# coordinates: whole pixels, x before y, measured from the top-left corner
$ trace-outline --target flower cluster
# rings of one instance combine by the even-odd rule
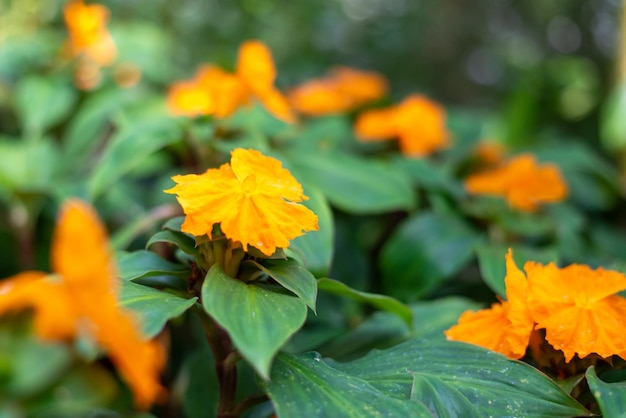
[[[473,175],[465,180],[465,187],[469,193],[500,196],[504,197],[511,207],[523,211],[535,211],[541,203],[558,202],[563,200],[567,197],[568,191],[567,186],[560,173],[558,167],[552,164],[537,164],[533,155],[529,154],[522,154],[491,170]]]
[[[288,248],[289,241],[307,231],[318,230],[317,216],[306,207],[297,203],[307,199],[301,186],[288,170],[284,169],[280,161],[263,155],[257,150],[235,149],[232,153],[231,162],[224,164],[218,168],[212,168],[201,174],[178,175],[172,178],[178,184],[165,192],[175,194],[185,213],[186,217],[181,229],[195,236],[212,236],[213,226],[218,223],[222,232],[232,241],[241,243],[245,251],[250,245],[269,256],[279,248]]]
[[[398,105],[383,109],[370,110],[360,114],[355,123],[355,131],[358,138],[364,141],[382,141],[397,138],[399,142],[399,148],[404,155],[411,157],[422,157],[449,145],[450,135],[446,127],[445,111],[442,107],[422,95],[411,95]]]
[[[229,116],[242,106],[247,104],[254,98],[258,99],[275,117],[289,123],[294,123],[296,119],[285,97],[273,86],[277,73],[270,50],[262,42],[253,40],[243,43],[240,48],[235,74],[229,73],[216,66],[208,65],[201,67],[193,78],[175,83],[170,88],[168,96],[168,106],[172,114],[186,116],[213,115],[218,118],[224,118]]]
[[[158,381],[158,375],[166,360],[162,347],[155,342],[145,341],[138,329],[136,321],[128,312],[121,310],[117,301],[117,279],[112,255],[109,249],[105,231],[92,209],[80,200],[70,200],[63,206],[54,235],[51,256],[54,275],[34,271],[24,272],[0,282],[0,314],[31,308],[34,312],[34,328],[38,336],[47,341],[60,341],[85,336],[91,338],[104,348],[124,379],[128,382],[135,395],[135,401],[138,407],[147,408],[164,392]]]
[[[468,342],[494,350],[514,359],[524,357],[533,330],[545,329],[545,340],[556,349],[562,351],[567,363],[577,354],[581,359],[593,353],[605,358],[616,355],[626,359],[626,299],[615,294],[626,289],[626,276],[621,273],[600,268],[594,270],[585,265],[574,264],[560,269],[552,263],[544,265],[533,262],[525,263],[523,272],[517,268],[510,249],[506,257],[506,301],[493,304],[491,308],[475,312],[468,311],[462,314],[457,324],[445,332],[448,339]]]
[[[326,77],[310,80],[291,89],[288,94],[289,103],[299,112],[306,115],[316,116],[346,112],[383,97],[387,94],[388,86],[386,79],[378,73],[341,66],[332,69]]]

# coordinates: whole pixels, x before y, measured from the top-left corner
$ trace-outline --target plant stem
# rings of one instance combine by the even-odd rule
[[[209,344],[215,359],[215,366],[217,377],[219,384],[219,401],[217,415],[218,418],[233,418],[239,416],[235,411],[235,406],[237,383],[237,371],[236,362],[240,357],[233,349],[231,340],[227,332],[223,329],[208,315],[199,308],[199,313],[207,338]]]

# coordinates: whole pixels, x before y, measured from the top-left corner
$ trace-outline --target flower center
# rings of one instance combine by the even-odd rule
[[[251,194],[252,193],[256,190],[257,184],[256,180],[256,176],[252,174],[252,175],[247,176],[244,180],[241,187],[242,187],[242,191],[247,194]]]

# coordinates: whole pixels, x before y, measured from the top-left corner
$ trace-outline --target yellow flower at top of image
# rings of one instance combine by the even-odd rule
[[[347,112],[368,103],[384,97],[388,91],[388,83],[383,76],[375,72],[340,66],[332,69],[326,77],[310,80],[291,89],[288,93],[288,98],[291,105],[299,112],[306,115],[315,116]]]
[[[105,6],[98,4],[86,4],[81,0],[71,0],[64,6],[64,17],[69,33],[68,48],[72,57],[83,55],[87,57],[97,64],[103,66],[111,64],[117,56],[117,50],[115,44],[106,26],[109,15],[109,11]]]
[[[469,193],[487,195],[502,196],[512,208],[529,212],[537,210],[540,204],[563,201],[568,194],[567,185],[563,179],[557,166],[553,164],[538,164],[532,154],[522,154],[507,161],[494,169],[472,175],[465,180],[465,188]]]
[[[165,392],[159,383],[159,374],[165,363],[165,354],[162,346],[154,341],[146,341],[142,335],[135,318],[128,312],[120,308],[117,299],[117,278],[113,258],[104,228],[92,208],[80,200],[69,200],[62,207],[52,241],[51,261],[54,274],[32,271],[21,273],[0,282],[0,315],[29,308],[34,310],[34,330],[40,338],[50,341],[62,341],[85,335],[91,338],[104,349],[124,379],[133,391],[136,405],[144,410],[149,407]]]
[[[240,46],[236,70],[234,74],[225,71],[218,67],[211,65],[201,66],[192,79],[176,82],[170,88],[168,94],[168,108],[173,115],[184,116],[213,115],[218,118],[225,118],[231,115],[240,107],[248,104],[255,98],[260,101],[267,110],[277,118],[287,123],[293,123],[297,120],[286,99],[274,85],[277,73],[270,50],[266,45],[259,41],[253,40],[244,43]]]
[[[355,131],[357,138],[365,142],[374,141],[383,141],[397,138],[401,152],[408,157],[422,157],[449,146],[450,134],[446,127],[446,116],[445,111],[440,105],[421,95],[411,95],[397,105],[391,107],[366,111],[359,115],[355,123]]]
[[[262,154],[257,150],[239,148],[232,151],[230,163],[226,163],[218,168],[212,168],[201,174],[177,175],[172,178],[177,184],[165,193],[175,194],[186,216],[181,230],[195,236],[212,235],[213,225],[218,224],[226,237],[235,242],[240,242],[245,251],[251,245],[268,256],[273,254],[277,248],[288,248],[290,240],[299,236],[305,232],[319,229],[317,216],[305,206],[297,202],[308,199],[303,193],[302,187],[280,161]]]
[[[456,324],[445,332],[448,339],[467,342],[497,351],[513,359],[521,358],[525,353],[532,329],[545,329],[545,339],[552,347],[563,352],[565,361],[569,362],[576,354],[581,359],[593,353],[605,358],[617,355],[626,359],[626,299],[615,293],[626,289],[626,274],[599,268],[594,270],[585,265],[575,264],[560,269],[553,263],[544,265],[529,261],[524,264],[525,275],[515,266],[510,249],[506,258],[507,274],[505,280],[507,301],[494,304],[491,309],[474,312],[470,311],[463,313]]]
[[[505,280],[507,300],[492,304],[490,309],[481,310],[477,312],[469,311],[464,312],[460,317],[457,324],[445,332],[448,339],[466,342],[481,346],[499,352],[512,359],[519,359],[525,355],[534,324],[530,311],[526,305],[528,287],[526,278],[514,262],[511,249],[506,255],[506,275]]]

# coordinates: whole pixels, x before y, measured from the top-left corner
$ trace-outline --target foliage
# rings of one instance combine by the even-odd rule
[[[455,40],[461,27],[455,3],[339,1],[333,6],[308,1],[280,8],[268,1],[235,3],[155,0],[149,8],[132,2],[52,2],[34,8],[31,0],[12,1],[0,18],[0,253],[0,379],[0,416],[269,417],[526,416],[530,417],[617,416],[626,404],[626,340],[621,335],[625,320],[626,227],[624,221],[624,79],[608,85],[610,51],[567,42],[587,34],[579,8],[609,20],[614,2],[573,2],[567,5],[492,5],[491,32],[502,15],[512,26],[471,47],[463,64],[450,65],[452,45],[469,45],[471,39]],[[56,257],[64,206],[79,199],[102,220],[73,224],[72,250]],[[480,345],[508,354],[502,347],[520,303],[534,309],[516,361]],[[370,26],[382,34],[369,50],[351,37]],[[534,22],[548,32],[545,43],[521,37]],[[448,9],[444,33],[426,24]],[[433,36],[438,47],[409,39],[411,33]],[[472,337],[447,331],[469,323]],[[599,349],[587,336],[610,335]],[[412,46],[422,60],[405,60]],[[132,375],[145,361],[149,372]],[[139,354],[150,346],[154,359]],[[260,30],[271,15],[273,28]],[[573,323],[579,330],[562,337]]]

